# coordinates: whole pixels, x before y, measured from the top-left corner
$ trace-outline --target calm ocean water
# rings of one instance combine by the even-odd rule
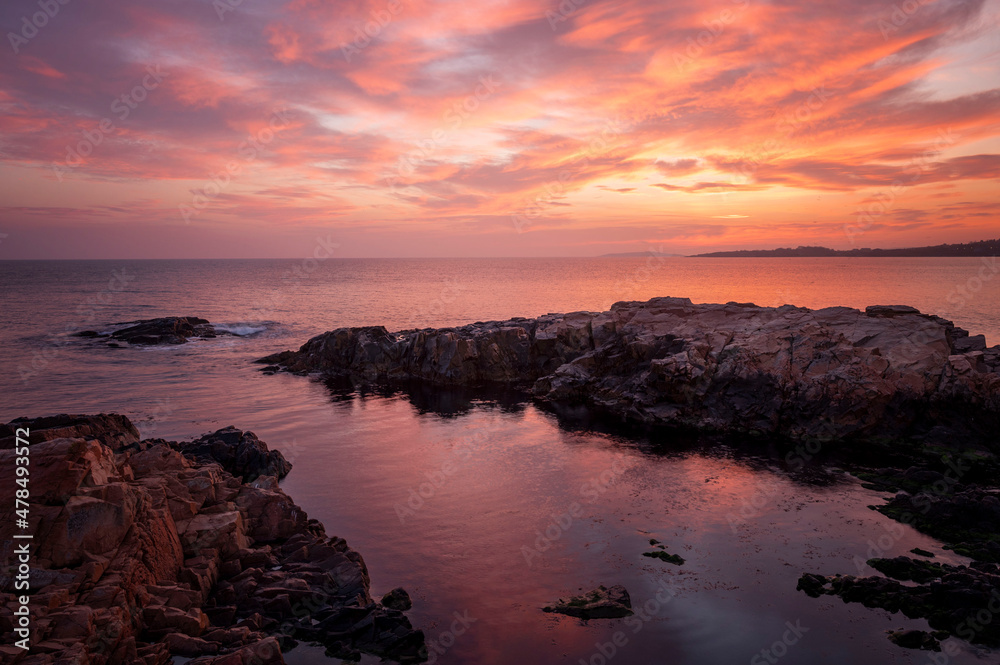
[[[669,295],[705,302],[735,301],[806,306],[905,304],[946,317],[992,344],[1000,342],[1000,284],[995,263],[978,259],[697,259],[652,257],[607,259],[215,261],[0,262],[0,419],[65,412],[117,411],[132,417],[144,435],[186,439],[229,424],[254,431],[296,465],[282,484],[296,501],[366,556],[376,594],[402,584],[415,599],[411,618],[441,649],[441,663],[599,663],[616,629],[628,636],[614,662],[700,664],[750,662],[787,633],[786,621],[807,629],[780,660],[784,663],[928,664],[927,655],[899,649],[885,639],[884,630],[927,624],[830,598],[810,599],[794,588],[801,572],[854,573],[876,543],[891,543],[881,554],[892,557],[920,545],[948,561],[960,560],[929,539],[866,508],[880,497],[840,474],[819,469],[796,477],[758,453],[572,429],[517,395],[490,396],[439,392],[362,394],[291,375],[263,376],[251,360],[339,326],[381,324],[391,329],[446,325],[562,311],[607,309],[613,302]],[[248,336],[199,341],[176,347],[113,349],[69,333],[164,315],[198,315]],[[540,613],[541,605],[598,584],[625,584],[636,606],[649,603],[642,621],[583,622]],[[681,568],[640,556],[653,536],[688,560]],[[951,663],[994,662],[997,655],[963,646]],[[466,633],[453,639],[447,634],[455,611],[475,619]],[[323,651],[301,647],[289,662],[321,662]]]

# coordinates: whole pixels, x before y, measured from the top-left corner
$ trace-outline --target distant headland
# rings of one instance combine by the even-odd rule
[[[1000,239],[993,239],[968,243],[946,244],[924,247],[892,249],[881,249],[863,248],[848,250],[837,250],[816,246],[802,246],[795,248],[779,248],[771,250],[742,250],[714,252],[692,255],[696,257],[718,257],[722,258],[737,257],[755,258],[760,257],[977,257],[996,256],[1000,250]]]

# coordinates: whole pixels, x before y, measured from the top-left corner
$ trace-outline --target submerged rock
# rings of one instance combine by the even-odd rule
[[[558,613],[583,619],[610,618],[618,618],[632,615],[630,596],[624,586],[616,585],[606,589],[603,585],[588,593],[573,597],[565,601],[561,599],[554,605],[544,607],[542,611],[550,613]]]
[[[371,382],[422,381],[443,385],[523,384],[539,399],[552,405],[583,404],[631,422],[727,432],[756,433],[819,441],[846,439],[877,442],[933,432],[940,438],[958,436],[995,445],[995,431],[1000,428],[1000,347],[987,348],[950,322],[905,306],[873,306],[862,312],[842,306],[817,310],[787,306],[772,308],[743,304],[694,304],[687,298],[656,298],[646,302],[619,302],[606,313],[582,312],[392,333],[381,327],[341,328],[310,339],[297,352],[285,351],[259,360],[264,364],[297,373],[317,372],[330,377],[348,376]]]
[[[287,461],[251,433],[229,428],[190,443],[143,440],[124,416],[105,414],[94,416],[68,415],[17,421],[0,426],[0,481],[14,487],[15,429],[30,428],[31,494],[29,505],[33,550],[31,555],[32,665],[55,663],[138,663],[165,665],[174,656],[198,658],[194,662],[224,665],[283,663],[281,651],[300,639],[321,642],[334,654],[357,658],[363,652],[404,663],[427,660],[423,634],[398,610],[373,600],[365,560],[342,539],[326,535],[323,525],[311,519],[277,485],[276,475],[287,472]],[[14,560],[14,501],[0,509],[0,552],[4,561]],[[15,620],[13,603],[0,607],[0,631],[6,644],[13,644]],[[13,593],[16,581],[14,569],[0,570],[0,592]],[[23,652],[0,652],[2,662],[14,662]],[[232,474],[255,475],[253,482],[243,482]]]

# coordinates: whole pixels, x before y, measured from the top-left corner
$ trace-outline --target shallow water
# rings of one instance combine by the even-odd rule
[[[671,265],[652,265],[645,259],[597,260],[330,262],[293,283],[280,278],[296,262],[103,262],[2,264],[2,418],[63,412],[118,411],[134,418],[144,435],[186,439],[229,424],[254,431],[296,465],[282,485],[301,506],[365,555],[376,595],[403,585],[415,599],[411,618],[442,651],[437,663],[600,663],[620,630],[615,663],[748,663],[768,648],[784,663],[929,663],[928,655],[897,648],[885,639],[885,630],[927,625],[831,598],[812,599],[794,589],[801,572],[857,574],[857,559],[902,554],[917,545],[955,562],[937,543],[866,508],[881,498],[844,474],[818,466],[796,474],[770,460],[766,450],[711,447],[666,437],[646,438],[574,429],[516,395],[475,395],[424,390],[413,393],[357,393],[304,377],[260,374],[251,359],[302,343],[308,336],[337,326],[375,323],[401,328],[581,309],[603,309],[616,300],[680,294],[696,300],[811,305],[899,303],[946,314],[951,286],[978,269],[975,259],[832,260],[827,262],[670,259]],[[114,349],[66,334],[67,329],[107,329],[112,323],[169,314],[200,315],[239,331],[264,328],[250,337],[222,337],[174,347]],[[541,613],[540,606],[597,585],[625,584],[637,609],[649,603],[640,618],[587,622]],[[988,280],[952,317],[970,331],[998,341],[997,282]],[[687,559],[682,567],[643,557],[652,537]],[[987,662],[997,658],[954,641],[963,650],[951,663]],[[290,663],[317,662],[322,652],[304,647],[289,656]],[[113,269],[134,277],[118,290],[108,289]],[[456,611],[469,626],[462,635],[450,637]],[[782,643],[789,624],[800,627],[795,644]]]

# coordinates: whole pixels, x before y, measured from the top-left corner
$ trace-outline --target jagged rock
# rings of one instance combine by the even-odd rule
[[[43,610],[32,637],[31,663],[133,663],[165,665],[172,656],[205,656],[204,662],[237,665],[283,663],[280,648],[294,646],[296,635],[322,642],[338,653],[368,653],[400,662],[426,661],[423,632],[414,629],[403,614],[371,600],[368,571],[361,556],[340,539],[328,537],[321,523],[311,519],[277,486],[276,475],[287,473],[288,463],[251,433],[229,428],[194,442],[139,441],[134,426],[124,416],[103,415],[22,419],[1,427],[0,434],[11,437],[11,446],[0,449],[0,478],[14,486],[14,429],[30,428],[32,491],[29,507],[33,521],[32,604]],[[0,541],[6,561],[12,557],[13,502],[1,508]],[[334,616],[350,618],[340,633],[318,632],[313,622]],[[13,610],[0,607],[0,625],[6,645],[13,641]],[[0,577],[2,590],[13,591],[14,576],[7,574]],[[249,485],[230,472],[255,478]],[[3,662],[21,654],[0,653]],[[265,639],[261,631],[277,634]]]
[[[616,585],[606,589],[603,585],[588,593],[573,597],[566,601],[560,599],[556,604],[544,607],[542,611],[550,613],[558,613],[583,619],[608,618],[617,618],[632,615],[630,596],[624,586]]]
[[[258,361],[295,373],[317,372],[332,377],[351,377],[370,382],[418,380],[447,385],[522,384],[549,404],[583,403],[633,422],[730,432],[756,432],[800,439],[873,441],[934,431],[943,437],[961,434],[966,440],[995,445],[994,433],[1000,426],[1000,346],[980,351],[976,340],[950,322],[905,306],[872,306],[864,312],[840,306],[816,310],[787,306],[769,308],[740,303],[695,305],[687,298],[656,298],[646,302],[620,302],[604,313],[578,312],[473,324],[460,327],[390,333],[383,327],[341,328],[312,338],[297,351],[274,354]]]
[[[15,447],[15,429],[30,424],[30,443],[35,444],[44,441],[60,438],[95,438],[116,453],[139,442],[140,438],[139,432],[125,416],[117,414],[77,415],[62,414],[60,415],[31,419],[23,418],[16,419],[6,424],[0,424],[0,450]]]
[[[242,476],[245,482],[250,482],[261,476],[273,476],[279,479],[284,477],[291,470],[292,466],[279,451],[271,450],[252,432],[240,430],[231,425],[189,443],[180,444],[179,449],[184,454],[202,461],[216,461],[227,471],[235,476]]]

